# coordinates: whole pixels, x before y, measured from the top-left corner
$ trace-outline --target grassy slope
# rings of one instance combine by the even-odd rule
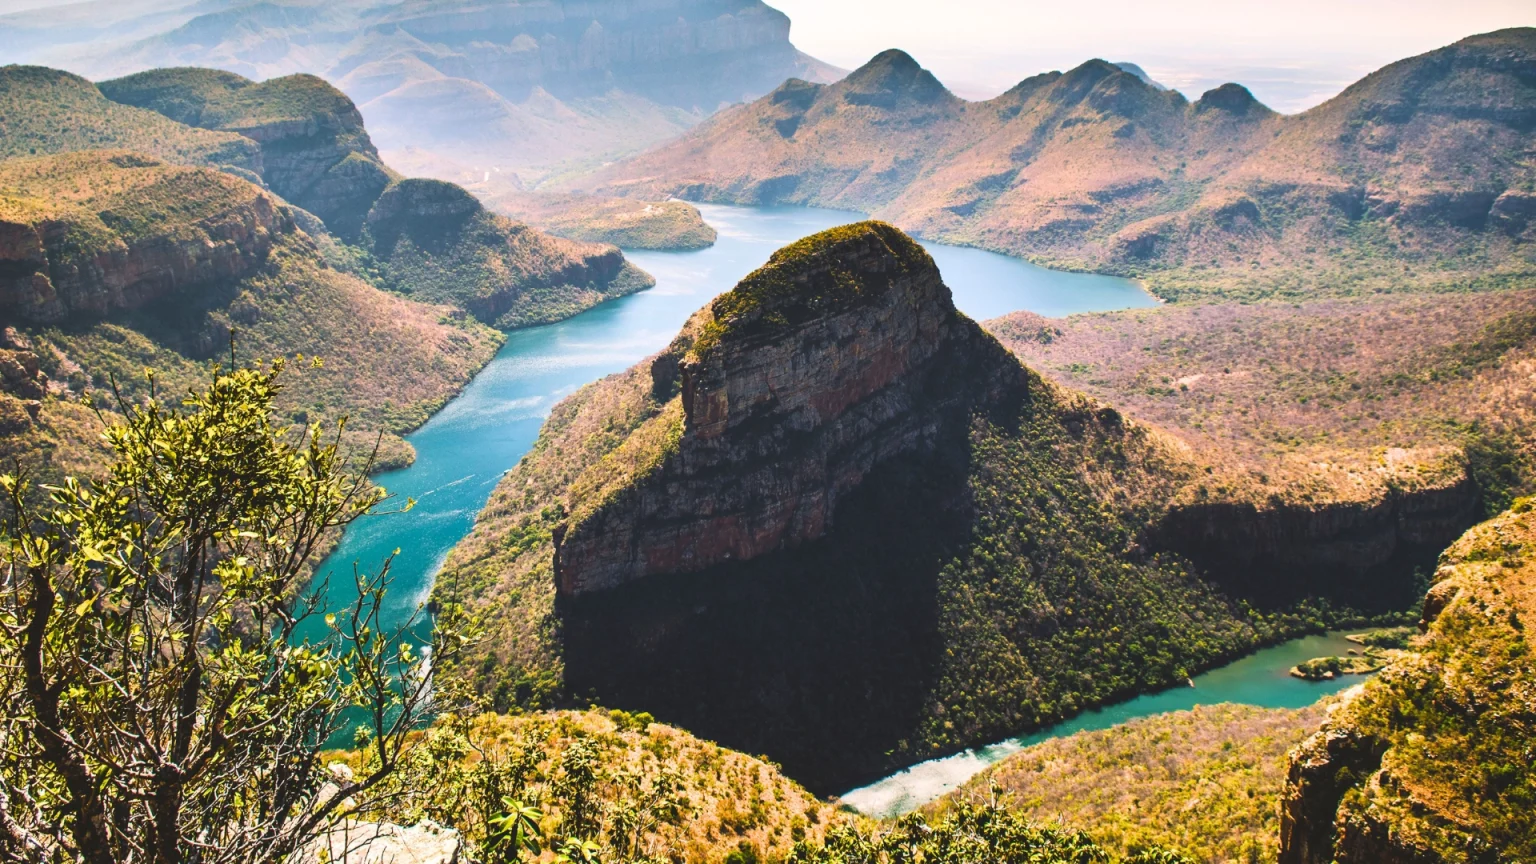
[[[1088,833],[1109,849],[1124,852],[1148,845],[1163,845],[1212,864],[1275,859],[1279,843],[1278,797],[1285,780],[1286,752],[1302,742],[1328,715],[1327,702],[1301,709],[1287,710],[1223,704],[1139,719],[1103,731],[1083,732],[1032,746],[987,770],[927,810],[941,813],[958,801],[986,798],[996,790],[1007,795],[1005,806],[1034,822],[1059,822]]]
[[[1379,71],[1323,106],[1294,117],[1275,116],[1240,88],[1222,88],[1191,104],[1100,61],[1026,80],[993,101],[970,103],[954,98],[904,54],[887,51],[837,85],[817,86],[793,81],[754,103],[721,114],[676,141],[599,171],[581,187],[643,197],[671,194],[702,200],[802,203],[855,208],[934,238],[973,244],[1065,267],[1144,275],[1157,293],[1174,300],[1211,296],[1308,296],[1504,284],[1536,273],[1530,244],[1510,239],[1529,228],[1525,216],[1506,221],[1489,209],[1506,189],[1525,208],[1536,182],[1525,154],[1536,93],[1516,69],[1536,52],[1536,29],[1518,29],[1477,37]]]
[[[1432,465],[1466,450],[1492,513],[1503,509],[1536,469],[1536,399],[1528,383],[1536,357],[1536,292],[1499,292],[1170,307],[1048,320],[1024,312],[989,322],[989,327],[1026,362],[1067,386],[1081,389],[1183,438],[1203,459],[1219,467],[1227,483],[1263,496],[1280,486],[1326,498],[1372,497],[1397,479],[1385,470],[1391,460]],[[1388,452],[1386,448],[1414,448],[1414,454]]]
[[[619,712],[605,713],[594,710],[442,718],[421,739],[424,745],[390,786],[403,792],[381,816],[406,825],[427,817],[458,828],[477,846],[485,840],[485,819],[502,813],[501,796],[537,804],[545,815],[540,829],[552,839],[588,832],[605,847],[604,861],[642,857],[716,864],[745,845],[766,858],[781,859],[797,841],[819,841],[828,825],[845,818],[785,776],[773,764],[727,749],[678,729]],[[565,785],[573,745],[590,747],[596,770],[596,825],[585,829],[573,820],[573,801]]]
[[[1529,859],[1536,854],[1536,770],[1531,761],[1531,703],[1536,674],[1526,630],[1536,621],[1536,505],[1524,498],[1509,511],[1472,529],[1445,553],[1427,604],[1433,619],[1427,634],[1412,646],[1412,652],[1368,683],[1361,695],[1324,726],[1324,732],[1351,734],[1375,742],[1381,765],[1358,766],[1338,782],[1346,789],[1336,817],[1342,838],[1334,853],[1344,862],[1374,861],[1384,848],[1418,851],[1416,860],[1456,862]]]
[[[216,166],[227,165],[250,169],[259,163],[259,149],[255,143],[237,134],[190,128],[153,112],[109,101],[89,81],[61,71],[40,67],[0,66],[0,159],[91,149],[128,149],[178,163]]]
[[[248,362],[298,354],[325,359],[324,367],[294,370],[280,404],[294,420],[324,421],[350,414],[358,429],[399,434],[420,424],[493,355],[500,338],[451,309],[402,299],[326,266],[309,237],[290,228],[276,237],[268,257],[238,278],[185,287],[176,295],[136,308],[118,310],[105,319],[73,318],[55,325],[22,326],[61,398],[87,390],[97,391],[97,403],[108,408],[104,390],[114,378],[132,399],[146,394],[143,369],[156,369],[162,389],[177,393],[203,379],[205,364],[227,357],[229,329],[239,330],[239,357]],[[0,162],[0,206],[32,220],[51,219],[69,226],[58,249],[62,263],[91,261],[130,244],[198,243],[204,223],[234,215],[268,193],[225,173],[92,153]],[[65,471],[94,465],[94,416],[52,399],[45,406],[42,424],[8,443],[7,450],[41,458]],[[385,455],[396,461],[406,457],[398,440]]]
[[[371,251],[380,285],[424,301],[451,304],[469,311],[481,321],[503,329],[546,323],[566,318],[604,301],[653,286],[655,280],[626,261],[615,247],[553,237],[488,211],[462,187],[434,180],[411,179],[398,182],[385,191],[371,211],[362,241]]]

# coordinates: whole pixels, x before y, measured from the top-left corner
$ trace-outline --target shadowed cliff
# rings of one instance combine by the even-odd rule
[[[669,349],[630,370],[588,386],[557,407],[531,453],[501,483],[474,530],[449,556],[435,590],[443,615],[468,617],[483,631],[474,659],[455,668],[499,706],[591,699],[668,718],[734,746],[765,752],[818,791],[831,792],[900,765],[1051,722],[1093,705],[1182,680],[1184,675],[1311,625],[1308,613],[1250,611],[1212,588],[1186,559],[1150,550],[1146,534],[1192,466],[1156,433],[1036,376],[954,307],[935,265],[921,248],[889,225],[862,222],[794,243],[693,317]]]

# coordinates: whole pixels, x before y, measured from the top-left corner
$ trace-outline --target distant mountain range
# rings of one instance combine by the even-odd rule
[[[755,102],[722,113],[681,138],[570,185],[611,194],[668,195],[719,202],[812,204],[861,210],[929,237],[981,246],[1062,266],[1145,276],[1162,296],[1354,293],[1531,273],[1536,223],[1536,29],[1522,28],[1481,35],[1380,69],[1317,108],[1290,117],[1274,113],[1236,83],[1212,89],[1195,102],[1150,82],[1135,65],[1090,61],[1070,71],[1036,75],[989,102],[965,102],[902,51],[887,51],[834,85],[792,80]]]
[[[465,3],[346,0],[342,2],[244,3],[227,0],[129,0],[125,3],[91,1],[0,16],[0,61],[44,62],[99,79],[177,64],[218,68],[258,80],[300,72],[318,74],[335,83],[358,104],[382,150],[407,169],[444,175],[495,168],[540,174],[558,165],[581,165],[615,157],[673,137],[723,106],[762,95],[790,76],[828,82],[842,74],[792,47],[787,16],[756,0],[700,0]]]

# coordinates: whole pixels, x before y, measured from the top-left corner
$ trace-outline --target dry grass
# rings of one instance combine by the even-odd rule
[[[1510,447],[1510,458],[1530,460],[1536,426],[1536,289],[1457,295],[1398,295],[1370,298],[1169,307],[1048,320],[1024,312],[1006,316],[988,325],[1025,363],[1069,387],[1085,391],[1181,438],[1203,461],[1247,488],[1301,487],[1338,498],[1376,495],[1385,484],[1403,482],[1401,468],[1417,464],[1430,473],[1459,470],[1460,450],[1492,443]]]
[[[1034,745],[996,765],[928,809],[940,813],[958,801],[986,799],[995,790],[1007,795],[1005,806],[1040,824],[1055,821],[1088,833],[1107,848],[1124,853],[1148,845],[1163,845],[1212,864],[1276,859],[1279,841],[1278,797],[1285,780],[1287,751],[1303,741],[1329,715],[1326,701],[1297,711],[1222,704],[1138,719],[1102,731],[1084,732]]]
[[[563,758],[576,741],[593,747],[597,757],[596,800],[600,824],[597,837],[616,858],[615,846],[627,845],[613,816],[626,808],[643,808],[646,802],[665,797],[674,805],[643,816],[633,854],[651,859],[719,864],[744,844],[769,861],[782,859],[797,841],[819,842],[829,824],[845,817],[787,778],[771,763],[717,745],[640,715],[590,710],[510,715],[487,714],[465,719],[446,717],[421,739],[427,752],[458,753],[465,769],[480,764],[512,766],[525,773],[515,797],[526,803],[537,802],[544,815],[540,830],[554,839],[574,833],[561,788]],[[408,824],[427,816],[460,827],[475,841],[483,840],[483,818],[469,796],[452,795],[456,768],[439,763],[406,767],[403,794],[383,816]],[[553,863],[555,852],[547,849],[537,860]],[[448,738],[466,743],[456,750]]]

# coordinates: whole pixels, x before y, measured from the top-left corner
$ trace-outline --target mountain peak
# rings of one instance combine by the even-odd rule
[[[749,559],[816,540],[830,528],[839,498],[859,485],[875,464],[931,447],[940,418],[968,418],[968,409],[945,409],[1012,381],[1017,386],[1023,368],[959,314],[932,258],[908,236],[886,223],[863,222],[826,231],[789,245],[700,313],[678,339],[651,363],[652,393],[676,395],[631,438],[630,453],[580,477],[571,487],[566,526],[556,534],[554,568],[560,593],[567,598],[605,590],[652,575],[691,571]]]
[[[772,338],[816,320],[846,312],[858,306],[882,303],[894,286],[911,286],[903,277],[929,273],[940,289],[933,299],[953,310],[948,289],[939,281],[936,266],[925,250],[903,232],[884,222],[864,221],[817,233],[776,251],[765,265],[747,276],[732,290],[717,297],[710,306],[714,322],[694,347],[694,354],[701,357],[723,341]]]
[[[954,98],[941,82],[907,53],[899,49],[889,49],[879,54],[844,79],[845,100],[852,104],[891,108],[904,98],[923,104]]]
[[[1269,109],[1257,100],[1247,88],[1239,84],[1229,82],[1205,92],[1195,104],[1196,111],[1218,110],[1236,116],[1247,116],[1250,112],[1271,113]]]

